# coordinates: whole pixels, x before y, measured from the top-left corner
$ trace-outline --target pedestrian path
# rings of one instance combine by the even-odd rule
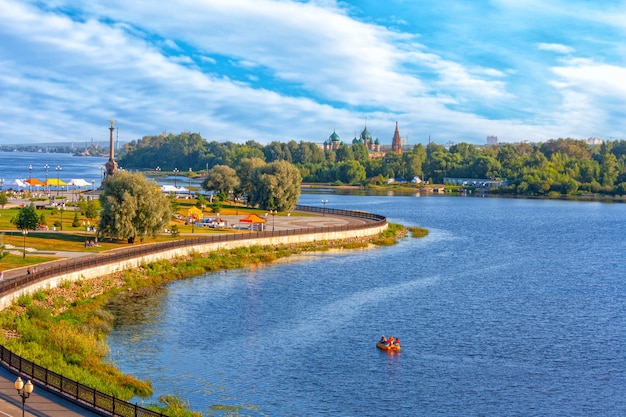
[[[24,404],[24,416],[50,417],[95,417],[99,415],[81,407],[61,397],[47,391],[41,387],[35,386],[33,393],[26,400]],[[18,376],[5,367],[0,365],[0,417],[18,417],[22,415],[22,400],[14,386],[14,382]]]

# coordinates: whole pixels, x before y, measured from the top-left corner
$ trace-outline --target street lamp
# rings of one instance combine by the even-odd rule
[[[4,190],[4,182],[5,182],[4,178],[0,178],[0,188],[3,192]]]
[[[48,186],[48,175],[49,165],[45,163],[44,168],[46,176],[46,183],[44,185],[44,192],[46,192],[46,186]]]
[[[189,170],[188,183],[188,194],[191,199],[191,188],[190,190],[191,184],[192,169],[190,166]]]
[[[56,165],[58,166],[54,169],[57,171],[57,196],[59,195],[60,181],[60,172],[62,169],[60,165]]]
[[[325,208],[325,207],[328,202],[328,200],[324,199],[325,200],[321,200],[321,204],[322,203],[324,208],[322,214],[323,212],[323,217],[326,209]]]
[[[25,258],[26,252],[26,237],[28,234],[28,230],[26,229],[22,229],[23,239],[23,258]]]
[[[270,213],[272,216],[272,230],[274,233],[275,227],[274,218],[277,213],[277,210],[272,209],[271,211],[270,209]]]
[[[32,164],[29,164],[29,180],[28,178],[29,186],[29,192],[31,192],[32,171]]]
[[[22,398],[22,416],[24,417],[25,413],[25,404],[26,400],[34,390],[34,386],[30,380],[25,384],[21,378],[22,377],[18,377],[14,384],[14,386],[18,393]]]
[[[96,190],[95,189],[95,180],[92,180],[92,191]]]
[[[60,207],[60,229],[62,232],[63,228],[63,215],[65,203],[62,203]]]
[[[174,179],[175,187],[177,187],[177,177],[176,177],[179,171],[178,168],[174,168],[173,171],[174,175]]]

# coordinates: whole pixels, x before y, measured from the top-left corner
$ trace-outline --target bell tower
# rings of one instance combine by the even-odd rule
[[[396,121],[395,133],[394,134],[392,142],[392,152],[398,153],[402,153],[402,141],[399,132],[398,126],[398,122]]]

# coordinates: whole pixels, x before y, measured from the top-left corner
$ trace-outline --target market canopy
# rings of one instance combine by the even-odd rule
[[[202,217],[202,210],[196,207],[190,207],[187,212],[187,216],[193,219],[198,219]]]
[[[266,220],[262,218],[255,214],[251,214],[246,217],[239,220],[240,222],[257,223],[266,223]]]
[[[19,179],[15,179],[15,180],[9,183],[6,183],[5,186],[10,187],[17,187],[24,188],[28,186],[28,184],[23,181]]]
[[[88,186],[91,184],[89,183],[83,179],[71,179],[67,184],[71,186],[81,187]]]
[[[66,186],[69,185],[62,180],[55,178],[50,178],[46,181],[46,185],[51,186]]]
[[[25,183],[29,184],[32,186],[43,186],[46,184],[36,178],[29,178],[25,180]]]
[[[170,185],[165,185],[161,186],[161,191],[167,193],[174,193],[178,191],[177,187]]]

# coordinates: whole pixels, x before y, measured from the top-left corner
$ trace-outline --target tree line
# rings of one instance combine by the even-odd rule
[[[324,150],[314,143],[294,140],[285,143],[276,141],[263,145],[253,141],[242,143],[207,141],[196,133],[182,133],[177,135],[148,136],[125,145],[126,153],[120,158],[120,164],[127,168],[155,170],[157,166],[164,171],[180,170],[207,171],[218,165],[241,171],[242,162],[253,159],[268,163],[286,161],[298,168],[302,181],[358,185],[381,184],[388,178],[411,179],[415,177],[434,183],[443,184],[446,177],[507,180],[506,185],[497,192],[527,195],[542,195],[550,193],[574,194],[587,192],[622,195],[626,192],[626,140],[606,141],[601,146],[591,146],[582,140],[568,138],[554,139],[541,143],[500,144],[495,146],[479,146],[460,142],[448,147],[432,142],[426,145],[418,144],[402,153],[387,153],[379,158],[370,158],[369,152],[362,143],[341,144],[337,150]]]

